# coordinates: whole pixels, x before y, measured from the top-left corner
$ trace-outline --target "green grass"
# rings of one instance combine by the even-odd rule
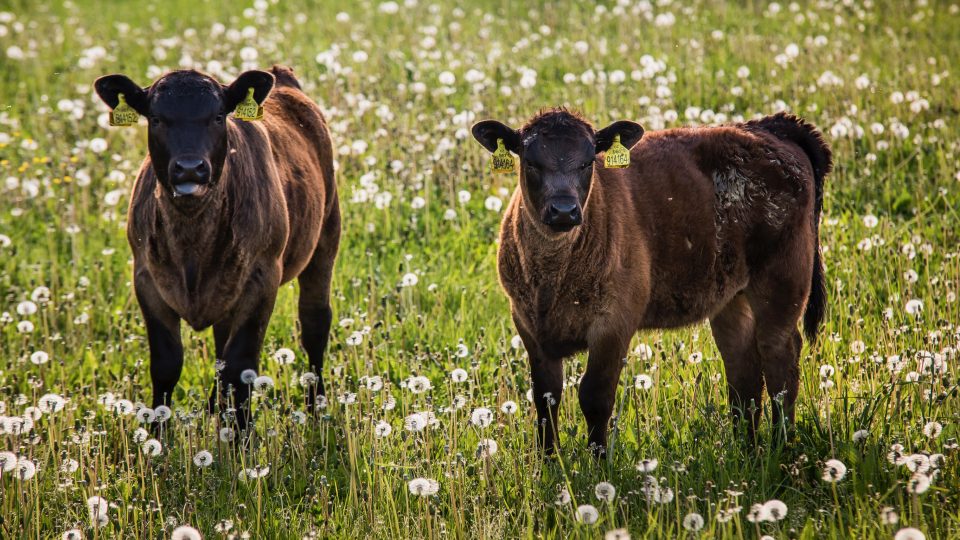
[[[743,5],[697,0],[632,4],[620,15],[613,3],[479,1],[461,8],[422,0],[389,15],[375,2],[271,2],[265,10],[225,9],[207,0],[148,2],[6,0],[10,20],[0,22],[0,302],[0,410],[7,428],[50,392],[67,398],[63,411],[43,414],[26,434],[0,433],[0,447],[38,466],[32,479],[0,473],[0,538],[54,538],[76,527],[88,538],[167,538],[184,523],[215,539],[222,519],[253,537],[599,537],[624,527],[635,537],[891,538],[901,527],[917,527],[929,538],[960,538],[957,374],[960,200],[958,151],[960,17],[956,4],[877,2]],[[834,150],[835,170],[827,179],[822,235],[829,286],[828,318],[818,345],[804,351],[796,438],[783,450],[769,447],[765,428],[759,450],[749,451],[732,435],[721,362],[707,326],[638,335],[653,355],[631,354],[618,395],[615,446],[610,461],[596,464],[585,449],[585,426],[571,388],[562,402],[561,459],[544,464],[536,453],[525,355],[510,344],[515,332],[494,269],[500,212],[485,208],[487,197],[506,199],[516,180],[488,172],[487,155],[467,134],[472,121],[490,116],[517,125],[543,105],[572,105],[601,126],[618,119],[639,119],[648,129],[749,118],[787,107],[821,126]],[[136,440],[137,421],[97,402],[102,395],[149,403],[148,349],[133,292],[123,223],[131,185],[146,150],[145,128],[103,128],[105,108],[90,91],[96,76],[121,71],[145,85],[166,69],[220,62],[229,79],[242,68],[243,47],[257,49],[251,65],[290,64],[328,115],[337,146],[344,235],[335,275],[334,321],[354,320],[351,327],[335,326],[325,368],[329,406],[324,417],[297,424],[293,413],[304,408],[298,374],[307,369],[295,322],[295,286],[283,286],[262,355],[261,372],[274,378],[277,388],[255,398],[257,432],[243,451],[219,442],[214,419],[202,412],[215,369],[210,335],[186,330],[187,362],[159,456],[147,457]],[[945,454],[929,490],[909,492],[910,469],[887,461],[891,444],[903,444],[905,454]],[[637,463],[649,457],[660,461],[653,475],[674,497],[663,504],[648,499]],[[750,506],[772,499],[787,503],[788,515],[777,523],[748,521]],[[110,502],[106,526],[93,528],[85,501],[96,494]],[[407,414],[432,410],[439,423],[416,434],[403,429]],[[439,493],[425,498],[411,494],[407,482],[419,476],[439,481]],[[821,479],[827,459],[842,460],[849,472],[835,485]],[[32,315],[16,311],[42,286],[51,292]],[[574,509],[584,503],[600,509],[597,524],[577,523]],[[434,388],[416,395],[401,383],[412,375],[426,375]],[[922,373],[922,350],[944,360],[945,373]],[[494,410],[494,423],[482,429],[469,421],[478,406]],[[600,502],[593,491],[602,480],[617,487],[614,502]],[[700,533],[686,532],[681,523],[693,511],[706,520]],[[569,385],[576,386],[585,356],[566,361]],[[282,346],[296,350],[296,363],[280,366],[272,356]],[[480,439],[495,440],[500,450],[488,459],[476,453]],[[239,480],[242,468],[270,466],[264,478]],[[199,469],[192,460],[200,449],[212,452],[213,466]],[[821,388],[820,366],[835,366],[832,388]],[[391,435],[378,440],[373,428],[381,420],[393,426]],[[634,375],[652,375],[652,389],[635,389]],[[536,85],[522,86],[523,68],[536,70]],[[374,374],[385,380],[379,393],[363,385]],[[896,525],[880,519],[885,506],[899,514]],[[34,351],[48,352],[49,362],[37,366],[30,359]],[[933,420],[944,426],[937,438],[923,434]],[[446,89],[438,76],[449,69],[457,81]],[[508,399],[521,405],[515,415],[499,411]],[[409,271],[420,278],[414,287],[398,286]],[[467,369],[467,382],[453,383],[452,369]],[[923,301],[918,316],[905,311],[910,299]],[[571,504],[555,504],[560,487],[569,491]],[[895,354],[904,362],[899,373],[887,367]],[[346,344],[353,331],[364,332],[359,346]],[[476,82],[466,80],[470,68],[483,72]],[[862,429],[870,435],[855,444],[852,433]],[[349,406],[337,398],[356,393]],[[687,361],[698,350],[704,362]]]

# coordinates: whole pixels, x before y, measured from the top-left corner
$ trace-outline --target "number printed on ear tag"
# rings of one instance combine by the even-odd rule
[[[132,126],[138,123],[139,115],[131,106],[126,103],[124,94],[120,93],[118,96],[119,104],[109,113],[109,123],[111,126],[122,127]]]
[[[492,156],[491,166],[494,173],[512,173],[514,170],[515,161],[511,154],[505,147],[502,139],[497,139],[497,147]]]
[[[610,147],[605,153],[604,164],[605,168],[627,168],[630,164],[630,152],[620,141],[620,134],[614,136],[614,141]]]
[[[261,120],[263,117],[263,107],[254,100],[254,88],[250,87],[248,90],[246,98],[236,106],[234,113],[235,117],[242,120],[249,121]]]

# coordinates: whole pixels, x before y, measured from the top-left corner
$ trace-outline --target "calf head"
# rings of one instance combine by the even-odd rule
[[[519,130],[515,130],[495,120],[485,120],[473,125],[472,132],[477,141],[493,153],[497,148],[498,140],[502,140],[504,147],[520,157],[519,179],[525,206],[534,218],[556,233],[568,232],[583,222],[584,209],[591,187],[597,155],[609,149],[619,134],[621,143],[629,149],[640,140],[644,131],[639,124],[629,121],[618,121],[596,132],[591,124],[576,114],[563,109],[549,109],[538,114]]]
[[[140,87],[126,76],[118,74],[103,76],[95,81],[94,88],[102,100],[113,109],[118,106],[121,94],[129,106],[148,119],[148,144],[150,159],[156,175],[166,194],[178,200],[180,204],[192,204],[203,199],[219,183],[228,151],[226,115],[234,110],[252,88],[255,102],[262,104],[273,87],[274,79],[272,74],[262,71],[246,71],[227,87],[209,76],[190,69],[166,74],[147,88]]]

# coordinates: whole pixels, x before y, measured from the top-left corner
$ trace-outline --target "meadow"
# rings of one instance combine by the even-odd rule
[[[510,1],[255,1],[233,6],[210,0],[147,2],[2,0],[0,18],[0,538],[628,538],[960,538],[958,349],[960,268],[960,82],[960,5],[948,1],[724,2],[710,0]],[[771,445],[769,426],[751,450],[731,430],[722,364],[707,325],[636,335],[620,385],[609,460],[591,458],[575,391],[586,357],[567,360],[559,459],[545,462],[536,449],[528,367],[496,275],[497,231],[516,178],[491,173],[486,152],[468,135],[472,122],[491,117],[518,126],[542,106],[569,105],[600,126],[619,119],[639,120],[647,130],[740,121],[787,108],[819,126],[833,149],[835,168],[827,180],[821,233],[830,304],[819,341],[804,347],[795,437],[783,447]],[[151,411],[147,343],[131,284],[131,259],[124,230],[131,185],[146,151],[146,127],[112,128],[90,85],[97,76],[120,71],[144,86],[169,69],[199,68],[229,83],[241,70],[289,64],[326,113],[335,141],[344,233],[334,279],[334,329],[324,368],[328,405],[317,417],[306,410],[300,378],[307,368],[296,322],[296,285],[283,286],[268,332],[254,397],[255,433],[239,448],[205,410],[215,364],[211,334],[184,329],[186,361],[172,410]]]

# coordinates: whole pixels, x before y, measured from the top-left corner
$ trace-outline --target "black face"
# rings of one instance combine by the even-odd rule
[[[597,132],[587,122],[563,109],[541,113],[527,124],[522,130],[516,131],[499,122],[490,120],[477,123],[473,128],[474,137],[492,153],[496,148],[498,139],[502,139],[506,148],[520,156],[520,183],[526,204],[533,216],[551,230],[558,233],[568,232],[583,222],[585,206],[592,182],[597,155],[610,147],[616,135],[620,135],[622,144],[630,149],[642,136],[644,129],[634,122],[619,121]]]
[[[589,193],[596,157],[593,134],[585,131],[577,130],[572,132],[560,133],[537,131],[524,136],[521,142],[520,161],[520,181],[528,200],[539,216],[541,222],[557,232],[565,232],[582,223],[584,205]]]
[[[163,76],[147,89],[142,89],[122,74],[102,77],[95,82],[95,88],[102,99],[112,108],[119,103],[119,94],[123,94],[127,103],[140,114],[148,118],[148,143],[151,162],[158,179],[172,197],[186,201],[200,199],[216,185],[220,178],[228,151],[227,116],[247,94],[248,88],[254,88],[254,98],[259,104],[265,100],[273,85],[273,75],[260,71],[247,71],[229,86],[223,86],[211,77],[195,71],[176,71]]]

